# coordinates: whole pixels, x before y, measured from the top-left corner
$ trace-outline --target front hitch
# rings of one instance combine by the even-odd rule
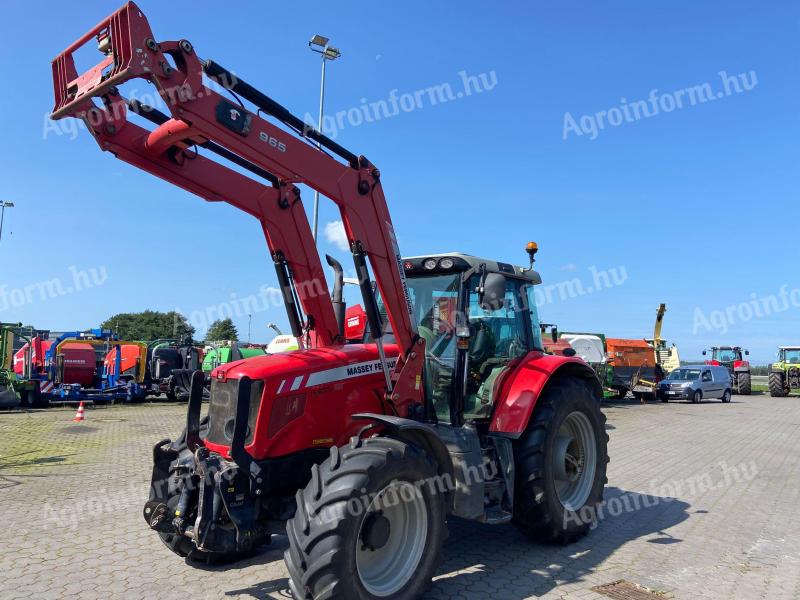
[[[163,535],[178,535],[190,539],[197,550],[203,553],[242,553],[269,540],[270,533],[267,527],[257,522],[261,512],[260,499],[266,489],[262,470],[245,449],[250,406],[251,380],[244,376],[238,383],[234,425],[229,460],[208,449],[200,435],[200,413],[203,394],[203,373],[193,373],[184,435],[175,442],[163,439],[153,449],[153,477],[149,499],[144,508],[144,517],[150,527]]]

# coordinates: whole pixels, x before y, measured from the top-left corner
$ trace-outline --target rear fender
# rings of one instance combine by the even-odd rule
[[[563,377],[578,377],[586,382],[599,402],[603,396],[602,386],[594,370],[582,360],[578,358],[542,354],[541,352],[533,352],[503,380],[491,421],[490,432],[503,434],[516,439],[526,430],[539,398],[551,380]]]

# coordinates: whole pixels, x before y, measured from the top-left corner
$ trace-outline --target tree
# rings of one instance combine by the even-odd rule
[[[205,337],[206,341],[220,341],[225,340],[238,341],[238,332],[231,318],[227,318],[223,319],[219,319],[211,323]]]
[[[147,310],[139,313],[120,313],[112,316],[100,324],[102,328],[113,329],[122,339],[142,341],[150,341],[162,338],[191,339],[196,330],[181,313],[175,311],[165,312]]]

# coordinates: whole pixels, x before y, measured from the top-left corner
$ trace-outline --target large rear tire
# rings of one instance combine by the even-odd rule
[[[581,380],[566,378],[551,382],[538,401],[527,431],[515,447],[516,476],[513,524],[533,540],[561,544],[570,543],[586,535],[596,519],[596,507],[602,501],[608,460],[607,449],[608,436],[605,430],[606,419],[590,389]]]
[[[751,395],[752,391],[751,379],[751,375],[749,372],[745,372],[738,375],[738,394],[743,395]]]
[[[297,493],[297,512],[287,523],[288,550],[284,553],[292,591],[296,600],[373,600],[386,597],[394,600],[418,598],[430,583],[439,559],[446,530],[444,497],[431,482],[437,473],[435,466],[422,450],[391,438],[371,438],[363,441],[357,440],[341,448],[332,447],[330,458],[320,465],[312,467],[311,481],[305,489]]]
[[[768,384],[770,396],[775,397],[785,397],[787,394],[785,386],[783,373],[777,372],[770,372],[768,380]]]

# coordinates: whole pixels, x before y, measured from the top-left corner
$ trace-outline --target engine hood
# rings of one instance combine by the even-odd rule
[[[269,380],[275,385],[273,393],[280,394],[315,387],[357,377],[381,373],[377,346],[373,344],[350,344],[313,349],[305,349],[282,353],[252,357],[221,365],[213,370],[211,374],[213,380],[239,379],[245,376],[253,380]],[[391,368],[400,350],[393,344],[386,344],[385,350]]]

